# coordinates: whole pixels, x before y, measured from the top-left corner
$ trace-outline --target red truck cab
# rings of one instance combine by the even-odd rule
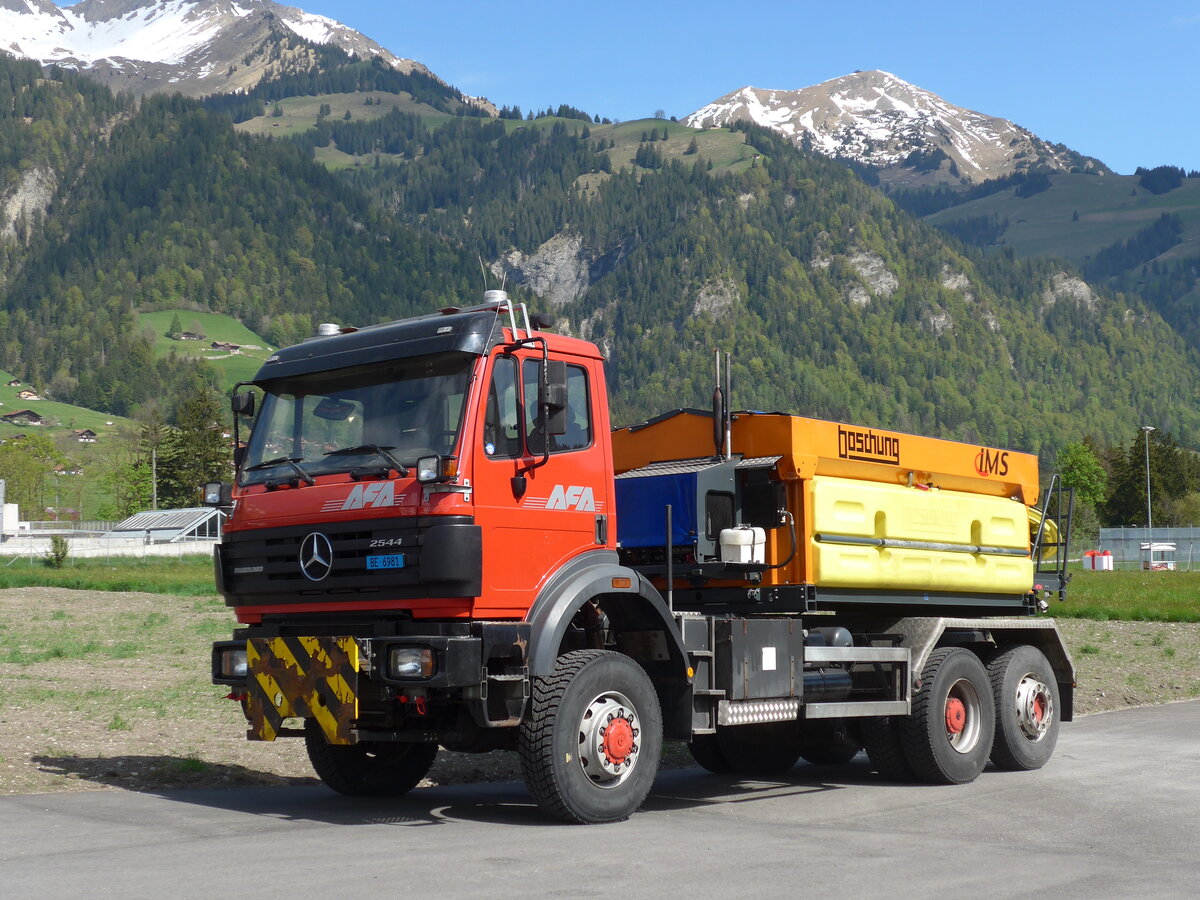
[[[221,589],[243,623],[258,624],[273,617],[391,611],[413,618],[524,619],[546,581],[582,552],[614,548],[615,529],[610,527],[612,470],[607,401],[602,362],[594,345],[576,339],[522,329],[496,303],[319,338],[280,352],[266,362],[254,383],[262,390],[261,406],[243,458],[218,567]],[[543,369],[556,399],[539,405]]]

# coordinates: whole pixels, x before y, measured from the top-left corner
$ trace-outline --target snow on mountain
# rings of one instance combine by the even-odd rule
[[[942,98],[884,71],[861,71],[800,90],[767,90],[748,86],[724,96],[687,117],[684,124],[699,128],[725,127],[737,120],[748,120],[781,133],[825,155],[877,167],[888,180],[907,183],[976,182],[1030,169],[1068,171],[1074,168],[1101,173],[1110,172],[1100,161],[1084,157],[1061,145],[1052,145],[1010,121],[954,106]]]
[[[402,71],[429,72],[423,65],[397,56],[355,30],[333,20],[267,0],[81,0],[75,6],[60,8],[48,0],[0,0],[0,50],[16,56],[84,71],[109,82],[114,88],[139,93],[169,88],[197,95],[249,87],[266,74],[271,62],[263,44],[281,33],[278,26],[302,39],[320,44],[332,44],[360,57],[377,56]]]

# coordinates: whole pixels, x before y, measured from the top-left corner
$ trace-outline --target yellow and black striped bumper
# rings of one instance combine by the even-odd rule
[[[285,637],[281,638],[252,638],[247,641],[247,697],[244,708],[250,727],[246,736],[252,740],[274,741],[286,718],[296,717],[316,719],[330,744],[351,744],[355,742],[353,725],[358,715],[358,677],[363,656],[355,637]]]

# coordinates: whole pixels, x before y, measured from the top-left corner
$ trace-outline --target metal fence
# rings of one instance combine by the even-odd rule
[[[0,544],[0,567],[11,567],[16,565],[38,563],[47,558],[51,551],[52,537],[58,535],[66,538],[68,546],[68,566],[71,559],[97,559],[162,557],[173,558],[196,555],[211,556],[217,539],[168,542],[147,542],[143,535],[133,534],[71,533],[41,531],[34,533],[23,530],[17,534],[8,533]]]
[[[22,531],[28,530],[32,534],[54,534],[86,536],[110,531],[118,522],[99,520],[75,521],[63,520],[61,521],[37,521],[22,523]]]
[[[1101,528],[1097,547],[1091,549],[1111,552],[1115,568],[1128,569],[1143,568],[1147,562],[1157,568],[1172,568],[1185,571],[1200,570],[1200,527],[1156,527],[1151,529],[1132,527],[1115,528]],[[1146,545],[1153,545],[1157,548],[1151,554]],[[1173,549],[1164,549],[1165,544]]]

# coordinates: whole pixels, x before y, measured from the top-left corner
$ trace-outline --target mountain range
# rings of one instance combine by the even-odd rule
[[[721,97],[683,119],[686,125],[697,128],[725,127],[733,122],[747,120],[785,135],[797,144],[834,158],[873,167],[887,180],[901,184],[976,183],[1027,171],[1078,172],[1101,175],[1112,174],[1106,165],[1059,144],[1053,145],[1008,120],[964,109],[884,71],[860,71],[797,90],[768,90],[747,86]]]
[[[360,33],[333,20],[267,0],[83,0],[70,7],[60,7],[49,0],[0,0],[0,50],[47,65],[57,65],[82,71],[118,91],[139,94],[167,90],[193,96],[247,89],[265,78],[310,69],[314,61],[310,44],[331,45],[362,58],[377,58],[403,72],[429,72],[414,60],[400,58]]]
[[[617,421],[641,420],[667,407],[704,402],[710,348],[735,345],[734,378],[739,406],[793,411],[1044,452],[1090,435],[1103,442],[1123,440],[1131,422],[1149,421],[1200,444],[1200,412],[1185,401],[1200,391],[1200,364],[1179,308],[1169,323],[1133,281],[1088,283],[1076,262],[1015,252],[994,237],[962,242],[921,221],[989,195],[1017,204],[1062,193],[1066,204],[1098,183],[1149,196],[1136,177],[1113,175],[1101,162],[1044,141],[1004,120],[963,110],[884,72],[861,72],[798,92],[741,89],[678,123],[660,119],[615,124],[565,105],[537,119],[498,118],[482,100],[466,114],[461,94],[418,63],[402,60],[342,26],[270,2],[89,0],[61,10],[44,0],[0,0],[8,57],[0,66],[0,366],[60,399],[122,415],[215,379],[182,359],[156,358],[135,313],[188,308],[233,316],[275,345],[299,340],[320,320],[364,324],[463,302],[501,280],[520,298],[557,314],[561,329],[596,341],[607,355]],[[1135,217],[1110,239],[1130,241],[1147,222]],[[1135,263],[1180,266],[1195,257],[1149,260]],[[207,99],[166,96],[182,89]]]

